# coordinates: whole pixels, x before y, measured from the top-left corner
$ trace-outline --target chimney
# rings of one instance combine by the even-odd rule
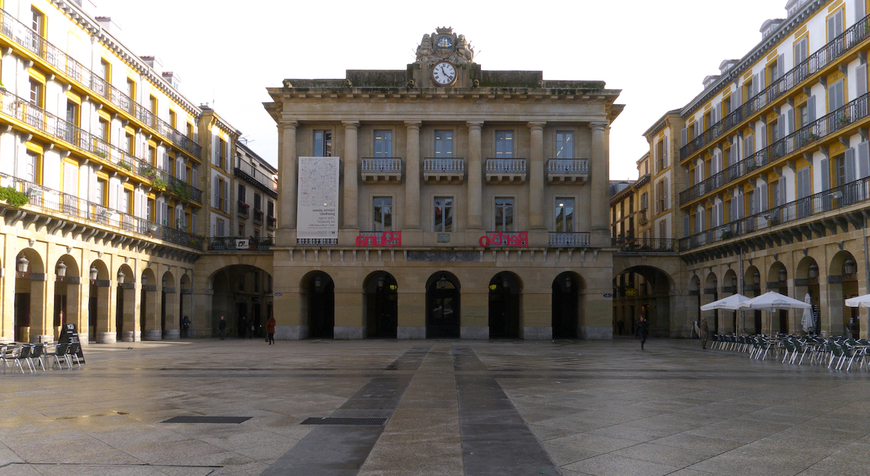
[[[144,62],[153,70],[158,74],[163,74],[163,63],[158,57],[154,56],[140,56],[140,59]]]
[[[171,71],[162,72],[162,76],[174,89],[178,90],[180,86],[180,77],[178,74]]]
[[[121,27],[115,22],[114,22],[110,16],[96,16],[95,19],[100,25],[103,30],[112,34],[116,36],[120,33]]]

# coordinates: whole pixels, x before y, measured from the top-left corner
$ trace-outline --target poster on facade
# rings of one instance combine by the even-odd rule
[[[340,165],[339,157],[299,157],[297,212],[297,238],[310,239],[336,239],[338,230],[339,176]]]

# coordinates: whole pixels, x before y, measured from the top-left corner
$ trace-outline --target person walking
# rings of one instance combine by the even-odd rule
[[[266,331],[269,345],[274,344],[274,336],[276,324],[276,321],[272,315],[266,322]]]
[[[644,351],[644,345],[647,337],[648,329],[648,322],[645,317],[641,315],[638,321],[638,334],[640,338],[641,342],[641,347]]]
[[[706,344],[708,339],[709,331],[708,323],[706,318],[702,318],[699,328],[700,330],[699,334],[701,341],[702,349],[706,349]]]
[[[190,336],[190,326],[191,322],[188,316],[185,315],[183,318],[181,323],[185,338],[189,338]]]
[[[225,339],[226,323],[225,317],[223,315],[220,317],[219,326],[219,332],[220,340],[224,340]]]

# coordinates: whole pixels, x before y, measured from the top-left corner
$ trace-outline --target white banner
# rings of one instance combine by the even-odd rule
[[[339,194],[339,180],[340,162],[339,157],[299,157],[297,212],[297,238],[325,238],[336,239],[338,230]]]

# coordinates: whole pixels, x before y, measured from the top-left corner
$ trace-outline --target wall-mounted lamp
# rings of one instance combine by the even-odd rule
[[[843,264],[844,275],[852,275],[855,271],[856,262],[852,260],[851,259],[847,259]]]
[[[93,281],[97,280],[99,271],[98,270],[95,265],[92,265],[89,271],[90,280]]]
[[[20,273],[27,273],[29,268],[29,260],[23,255],[18,259],[17,264],[17,271]]]
[[[147,284],[147,277],[144,273],[141,278],[141,282],[142,286],[146,286]]]
[[[322,281],[321,283],[321,278],[319,275],[315,277],[314,282],[315,291],[319,291],[321,287]]]
[[[64,278],[66,273],[67,267],[64,263],[63,260],[59,260],[59,261],[56,267],[56,274],[58,278]]]
[[[778,274],[779,280],[781,282],[785,282],[787,279],[787,273],[784,267],[781,267]]]
[[[738,279],[735,274],[735,276],[732,276],[731,280],[732,282],[732,287],[736,289],[738,285]]]
[[[808,276],[810,279],[814,279],[818,277],[819,275],[819,271],[818,266],[814,263],[809,266],[808,271]]]
[[[119,270],[117,276],[118,284],[124,284],[126,276],[123,272],[124,271]]]
[[[756,271],[753,276],[753,284],[758,285],[760,285],[760,278],[761,280],[760,273],[757,271]]]
[[[440,289],[446,289],[447,284],[447,280],[445,275],[443,273],[439,281]]]

